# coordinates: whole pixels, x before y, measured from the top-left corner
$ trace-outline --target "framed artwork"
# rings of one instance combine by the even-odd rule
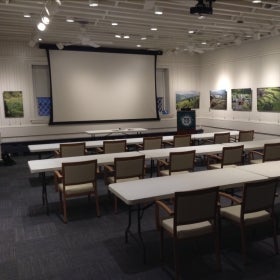
[[[233,111],[251,111],[252,109],[252,92],[251,88],[244,88],[240,89],[232,89],[231,91],[232,103],[232,107]]]
[[[266,112],[280,112],[280,87],[266,87],[262,88],[257,88],[257,111]]]
[[[210,109],[217,110],[226,110],[227,108],[227,91],[223,89],[221,90],[210,90]]]
[[[23,102],[22,91],[4,91],[3,94],[4,110],[6,119],[7,118],[21,118],[24,116],[23,107]]]
[[[195,109],[199,108],[200,97],[200,93],[196,91],[180,91],[176,92],[176,108],[177,110],[186,109]]]

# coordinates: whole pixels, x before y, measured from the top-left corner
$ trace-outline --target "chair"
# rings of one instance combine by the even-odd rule
[[[238,165],[242,165],[243,163],[243,157],[244,145],[239,145],[241,146],[224,147],[222,152],[222,156],[216,155],[208,155],[207,158],[207,168],[210,169],[217,169],[227,167],[234,167]],[[219,161],[219,163],[211,163],[212,160]]]
[[[214,142],[213,140],[214,144],[216,144],[229,143],[230,141],[230,133],[228,132],[224,133],[215,133],[214,136]]]
[[[63,209],[63,219],[64,223],[67,223],[67,207],[66,202],[67,198],[87,195],[89,199],[91,195],[95,195],[96,210],[97,216],[100,216],[98,196],[97,189],[97,160],[89,160],[91,161],[74,162],[66,163],[62,163],[62,172],[56,170],[56,176],[62,181],[58,185],[59,194],[60,200],[60,204]]]
[[[162,136],[158,136],[154,137],[144,137],[143,140],[143,145],[139,144],[137,146],[139,150],[146,150],[157,149],[161,149],[162,147]]]
[[[105,140],[107,141],[103,141],[103,145],[102,149],[101,147],[96,148],[97,152],[100,153],[108,154],[109,153],[116,153],[125,152],[127,148],[127,145],[126,140]]]
[[[60,144],[60,146],[59,151],[55,151],[56,156],[63,157],[81,156],[86,154],[85,142],[80,142],[78,143],[64,143]]]
[[[254,139],[254,130],[248,130],[246,131],[239,131],[239,135],[238,140],[240,142],[249,141],[253,141]]]
[[[144,154],[139,156],[114,158],[114,166],[104,166],[104,181],[107,186],[112,183],[122,182],[127,181],[142,179],[144,178],[145,171],[144,168],[145,162],[145,158]],[[117,211],[117,197],[115,197],[114,202],[114,206],[115,214]]]
[[[189,134],[178,134],[173,136],[173,141],[164,141],[164,144],[166,144],[173,147],[180,147],[191,146],[191,135]]]
[[[280,160],[280,142],[278,143],[265,144],[264,147],[263,152],[257,151],[250,151],[249,154],[249,160],[251,164],[255,164],[268,161],[273,161]],[[255,158],[256,154],[259,158]]]
[[[173,239],[174,261],[175,267],[176,279],[179,279],[180,270],[177,252],[179,245],[179,240],[198,237],[209,234],[213,234],[215,238],[215,246],[217,266],[219,270],[221,266],[220,257],[220,249],[219,226],[218,187],[205,189],[201,190],[179,192],[175,192],[175,198],[174,213],[171,209],[169,213],[173,214],[173,217],[168,217],[167,219],[163,219],[160,223],[161,255],[161,261],[164,257],[164,232],[166,231]],[[163,210],[168,209],[162,201],[156,201],[156,207],[163,209]]]
[[[169,156],[169,162],[167,162],[163,160],[158,160],[157,162],[158,176],[166,176],[175,174],[186,173],[194,170],[195,160],[195,150],[191,150],[193,151],[175,152],[171,152]]]
[[[221,217],[229,220],[235,224],[240,227],[241,235],[241,241],[243,257],[246,263],[246,246],[245,229],[247,226],[251,226],[266,222],[271,221],[273,226],[273,231],[274,245],[275,253],[278,254],[278,247],[277,232],[276,219],[274,211],[274,202],[276,194],[277,183],[277,179],[269,179],[267,180],[250,183],[246,183],[244,186],[242,198],[241,200],[237,198],[226,193],[220,193],[220,196],[227,198],[238,204],[227,207],[221,208]]]
[[[64,143],[60,144],[60,146],[59,151],[55,151],[55,155],[58,157],[65,157],[82,156],[86,154],[85,142],[79,142],[77,143]],[[59,179],[56,175],[56,173],[54,173],[54,182],[55,190],[58,191],[58,184],[60,183]]]

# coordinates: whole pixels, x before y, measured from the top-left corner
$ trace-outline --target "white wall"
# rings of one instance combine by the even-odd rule
[[[280,86],[280,37],[276,37],[257,41],[253,41],[237,46],[222,49],[201,55],[175,54],[168,54],[158,57],[158,68],[165,68],[169,70],[170,115],[160,121],[127,123],[48,126],[35,120],[35,112],[31,65],[47,64],[46,54],[44,50],[29,47],[23,43],[11,42],[0,42],[0,92],[20,89],[23,93],[24,111],[24,117],[16,119],[4,118],[3,97],[0,97],[0,131],[2,138],[2,142],[85,137],[84,131],[91,129],[105,129],[123,127],[145,127],[152,131],[176,129],[175,91],[197,90],[201,93],[200,107],[197,111],[197,126],[212,131],[223,128],[228,129],[253,129],[257,132],[278,135],[280,136],[280,113],[272,113],[257,112],[256,88],[263,87]],[[231,88],[252,88],[253,96],[253,107],[251,112],[237,112],[231,110]],[[228,107],[227,111],[215,110],[209,110],[209,90],[226,89],[228,93]]]
[[[171,99],[170,101],[171,109],[170,116],[159,121],[127,123],[72,125],[64,125],[52,126],[42,123],[35,118],[35,101],[33,93],[32,74],[32,65],[47,65],[47,59],[45,51],[36,48],[32,48],[20,42],[0,42],[0,92],[6,91],[21,90],[23,93],[24,118],[5,118],[3,103],[3,97],[0,97],[0,132],[2,136],[2,142],[55,139],[64,138],[86,137],[85,131],[91,129],[106,129],[124,127],[144,127],[152,130],[159,129],[176,129],[175,92],[179,90],[199,88],[199,60],[197,56],[184,55],[167,55],[158,57],[158,67],[168,69],[170,79],[169,83]]]
[[[202,55],[201,60],[201,99],[200,108],[197,112],[201,122],[207,126],[237,129],[253,129],[257,132],[280,135],[280,113],[257,112],[257,87],[280,87],[280,37],[278,37],[248,42],[239,46],[230,47]],[[233,111],[231,107],[231,89],[237,89],[240,88],[252,88],[252,112],[241,112]],[[228,94],[227,110],[210,110],[209,90],[226,89]]]

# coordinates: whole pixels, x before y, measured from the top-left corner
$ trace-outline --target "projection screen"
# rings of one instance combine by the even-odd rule
[[[47,49],[50,70],[51,84],[52,113],[50,120],[50,124],[59,124],[93,122],[100,122],[150,120],[155,120],[159,119],[156,100],[156,81],[155,77],[156,65],[156,55],[132,53],[96,52],[69,50],[63,50]]]

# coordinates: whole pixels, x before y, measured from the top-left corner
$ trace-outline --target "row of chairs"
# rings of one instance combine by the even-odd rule
[[[276,179],[271,179],[258,182],[246,183],[243,189],[243,194],[241,199],[237,198],[226,193],[219,192],[219,188],[217,187],[200,190],[175,193],[174,204],[174,208],[172,209],[162,201],[156,201],[156,212],[159,228],[160,226],[161,254],[161,258],[163,261],[164,253],[164,232],[173,238],[174,260],[176,279],[179,279],[180,273],[178,256],[179,242],[183,239],[199,237],[205,235],[211,234],[214,236],[217,267],[219,271],[221,267],[220,240],[220,217],[227,219],[240,228],[241,234],[241,245],[244,261],[246,264],[246,228],[250,226],[256,226],[257,224],[271,222],[273,230],[273,236],[275,253],[278,254],[277,226],[277,222],[274,210],[274,204],[278,180]],[[236,204],[220,208],[220,197],[224,197],[234,202]],[[168,214],[168,218],[160,219],[160,209]]]

